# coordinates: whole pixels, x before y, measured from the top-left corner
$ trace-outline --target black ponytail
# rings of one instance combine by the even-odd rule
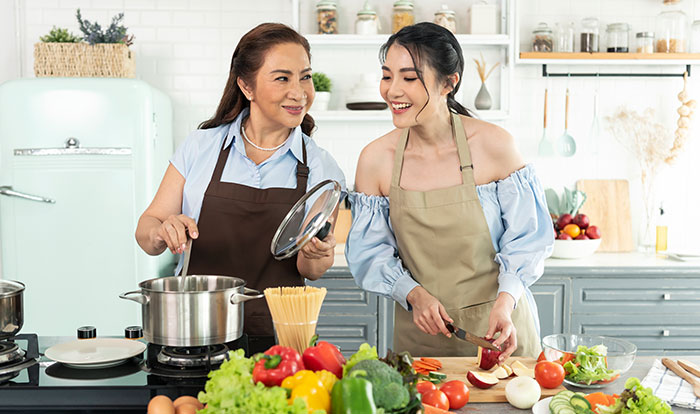
[[[389,48],[395,44],[400,45],[406,48],[417,70],[417,75],[429,96],[428,90],[421,71],[417,62],[425,63],[436,71],[438,82],[449,82],[449,76],[456,73],[460,76],[456,85],[451,85],[453,89],[447,96],[447,105],[451,112],[457,113],[469,117],[474,117],[472,112],[455,100],[455,95],[461,85],[464,66],[464,59],[462,49],[455,36],[448,30],[436,24],[428,22],[424,22],[405,27],[390,37],[386,43],[381,46],[379,54],[380,62],[384,64]]]

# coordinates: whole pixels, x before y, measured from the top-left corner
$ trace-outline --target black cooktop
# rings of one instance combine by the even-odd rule
[[[165,395],[173,399],[183,395],[197,396],[198,392],[204,389],[207,376],[189,375],[167,375],[154,374],[148,365],[161,346],[149,344],[143,356],[135,357],[122,364],[113,367],[93,369],[75,368],[49,360],[42,355],[38,364],[22,370],[17,376],[8,381],[0,383],[0,413],[98,413],[144,413],[150,399],[157,395]],[[21,348],[26,350],[34,348],[32,341],[37,341],[37,335],[18,335],[15,341]],[[244,334],[239,340],[226,344],[230,349],[247,348],[247,339]],[[42,343],[42,337],[38,337],[38,348],[42,353],[48,346]]]

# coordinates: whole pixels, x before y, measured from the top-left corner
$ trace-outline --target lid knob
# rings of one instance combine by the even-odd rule
[[[141,326],[128,326],[127,328],[126,326],[124,333],[124,337],[127,339],[139,339],[143,338],[143,330]]]
[[[93,339],[97,337],[96,332],[97,332],[95,326],[82,326],[77,329],[77,338],[80,339]]]

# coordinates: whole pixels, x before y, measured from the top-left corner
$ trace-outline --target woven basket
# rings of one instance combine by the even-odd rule
[[[35,43],[34,50],[34,69],[36,77],[96,77],[135,78],[135,65],[132,53],[125,44],[100,44],[90,45],[86,43],[42,43]]]

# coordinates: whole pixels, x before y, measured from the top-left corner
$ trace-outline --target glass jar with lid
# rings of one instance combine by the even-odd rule
[[[379,27],[379,23],[376,12],[373,10],[369,4],[369,0],[367,0],[364,5],[363,9],[359,10],[357,14],[357,18],[355,24],[355,33],[361,35],[374,35],[378,33]]]
[[[337,19],[337,9],[336,2],[331,0],[322,0],[317,3],[316,7],[318,30],[318,34],[338,34]]]
[[[612,53],[629,53],[629,25],[626,23],[613,23],[608,25],[606,30],[607,38],[607,52]]]
[[[451,31],[453,34],[456,33],[456,14],[453,10],[449,10],[447,4],[442,4],[441,9],[435,12],[434,23],[443,27]]]
[[[414,18],[415,20],[413,2],[410,0],[399,0],[394,3],[393,7],[392,24],[392,33],[396,33],[404,27],[414,24]]]
[[[656,18],[656,53],[682,53],[687,51],[687,42],[688,20],[686,15],[681,9],[682,0],[664,0],[664,9]]]
[[[553,40],[552,31],[546,23],[542,22],[532,31],[532,52],[553,52]]]
[[[593,17],[588,17],[581,20],[580,46],[580,52],[599,52],[599,22],[597,18]]]
[[[691,30],[691,53],[700,53],[700,19],[693,22]]]
[[[654,32],[640,32],[636,33],[635,40],[635,49],[636,53],[654,53],[654,39],[655,35]]]
[[[555,24],[555,28],[556,38],[554,46],[554,51],[557,52],[568,52],[566,53],[574,52],[574,22],[568,22],[570,23]]]

